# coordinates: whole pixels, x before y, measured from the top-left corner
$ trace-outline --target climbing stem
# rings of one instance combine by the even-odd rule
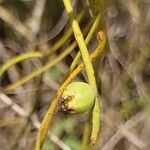
[[[26,59],[27,59],[35,57],[42,57],[43,56],[41,52],[35,51],[31,51],[33,52],[29,52],[16,56],[17,57],[13,57],[6,61],[8,62],[4,63],[1,67],[0,65],[0,77],[4,74],[6,70],[10,68],[12,66]]]
[[[90,59],[89,55],[88,50],[85,43],[82,32],[81,31],[78,23],[73,14],[73,8],[72,8],[70,0],[63,0],[66,10],[69,16],[71,21],[71,25],[74,33],[75,38],[79,47],[82,57],[83,61],[84,62],[87,74],[89,83],[90,83],[90,85],[94,87],[95,90],[96,87],[96,83],[94,75],[94,70],[91,62]]]
[[[95,144],[99,131],[100,125],[100,110],[98,97],[98,93],[97,88],[96,81],[94,73],[94,70],[91,62],[90,59],[87,47],[86,46],[83,36],[78,23],[75,17],[74,18],[73,10],[73,6],[72,8],[70,0],[63,0],[65,7],[71,21],[71,23],[75,38],[79,47],[82,57],[85,67],[88,79],[89,84],[92,86],[95,93],[95,104],[93,109],[92,122],[92,129],[91,140],[92,144]]]
[[[92,115],[91,117],[92,113],[89,113],[88,119],[85,124],[84,126],[82,138],[81,149],[82,150],[90,150],[90,144],[89,143],[91,131],[91,119]]]
[[[100,23],[101,17],[100,19],[100,14],[97,15],[99,16],[95,17],[97,18],[93,20],[95,20],[87,36],[85,40],[85,42],[87,45],[90,41],[95,31],[99,25]],[[78,63],[81,56],[81,55],[80,51],[79,51],[73,61],[68,71],[68,74],[70,74],[74,69],[77,64]]]
[[[46,64],[38,69],[34,71],[28,75],[13,83],[1,89],[3,92],[7,92],[12,90],[18,87],[19,86],[24,84],[30,80],[38,76],[42,73],[46,71],[51,67],[55,65],[67,56],[76,46],[76,42],[73,42],[68,48],[55,59],[52,61],[50,61]]]
[[[43,143],[45,138],[48,131],[49,126],[52,121],[52,118],[54,114],[55,110],[56,107],[60,97],[62,95],[63,91],[66,87],[80,72],[84,67],[84,64],[83,63],[79,65],[70,75],[63,83],[60,87],[55,96],[52,100],[52,102],[41,124],[41,126],[38,132],[36,143],[36,150],[40,150],[40,146],[41,147]],[[100,44],[98,46],[94,52],[90,55],[90,59],[92,60],[96,58],[103,53],[106,42],[106,38],[104,38]]]
[[[75,43],[74,41],[71,45],[70,43],[70,46],[65,49],[56,59],[51,60],[45,64],[43,66],[32,72],[28,75],[13,83],[1,89],[3,92],[7,92],[13,90],[19,86],[23,85],[24,84],[30,80],[38,76],[49,69],[50,68],[58,63],[72,51],[77,45],[76,41]],[[91,25],[92,21],[91,20],[88,26],[86,26],[86,27],[84,31],[83,31],[85,35],[89,29]],[[53,46],[58,49],[59,48],[61,47]],[[50,57],[47,55],[51,54],[49,53],[50,54],[46,55],[46,57]],[[90,34],[89,32],[88,36]],[[62,46],[61,44],[60,46]],[[57,43],[56,44],[57,46]]]

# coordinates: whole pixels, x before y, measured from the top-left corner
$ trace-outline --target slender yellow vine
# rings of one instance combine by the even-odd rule
[[[85,124],[84,127],[83,131],[82,138],[81,148],[79,149],[84,150],[90,150],[90,143],[89,145],[90,138],[91,134],[90,136],[91,132],[91,116],[92,118],[91,114],[91,112],[88,117],[88,119]]]
[[[16,82],[9,85],[8,86],[1,89],[3,92],[7,92],[14,89],[19,86],[24,84],[28,81],[34,78],[35,77],[36,77],[40,74],[46,71],[51,67],[58,63],[59,62],[66,56],[76,47],[76,43],[74,41],[66,50],[55,59],[54,60],[49,62],[37,70],[34,71],[28,75],[17,81]]]
[[[77,21],[74,16],[73,13],[73,6],[72,8],[70,0],[63,0],[66,10],[70,18],[72,27],[73,29],[74,35],[80,49],[80,50],[82,57],[83,61],[85,65],[87,75],[89,84],[92,86],[95,93],[95,104],[93,109],[92,122],[92,127],[91,140],[92,144],[95,144],[99,131],[100,127],[100,104],[98,98],[98,93],[97,89],[96,80],[94,74],[94,70],[91,62],[90,59],[88,52],[88,50],[85,43],[83,36]]]
[[[63,91],[66,87],[80,72],[84,67],[84,64],[83,63],[79,65],[70,75],[63,83],[60,87],[52,101],[52,102],[43,120],[41,124],[41,126],[38,132],[36,144],[36,150],[40,150],[40,148],[43,143],[48,131],[49,126],[52,120],[53,114],[54,116],[55,109],[59,100],[60,96],[62,95]],[[106,42],[106,38],[105,35],[101,42],[96,49],[90,56],[91,61],[92,60],[99,56],[100,55],[101,55],[104,49]]]
[[[75,43],[74,41],[70,46],[63,51],[57,58],[52,61],[50,60],[48,63],[41,67],[39,69],[32,72],[28,75],[13,83],[1,89],[3,92],[7,92],[13,90],[19,86],[23,85],[24,84],[30,80],[38,76],[49,69],[51,67],[57,64],[58,63],[73,50],[77,45],[76,41]],[[54,50],[55,52],[59,47],[60,45],[61,47],[63,43],[64,44],[63,42],[66,42],[64,41],[59,43],[62,43],[60,44],[59,45],[59,46],[54,46],[56,48],[51,47],[53,48],[52,51]],[[85,28],[84,32],[88,32],[87,31],[90,26],[89,25]],[[80,16],[81,14],[81,18],[83,16],[82,13],[79,15],[79,19],[80,21]],[[54,45],[58,45],[57,44],[58,43],[54,44]],[[88,35],[91,34],[90,32]],[[52,53],[47,54],[49,55]],[[66,36],[68,36],[67,34]],[[91,25],[91,22],[90,23]]]
[[[0,67],[0,77],[4,74],[6,70],[17,63],[18,63],[26,59],[27,59],[35,57],[42,57],[43,56],[41,52],[36,51],[32,51],[32,52],[25,53],[17,56],[9,59],[10,60],[6,60],[8,61],[1,66]]]
[[[92,26],[90,30],[88,35],[87,36],[85,40],[85,44],[86,42],[87,46],[90,41],[95,31],[99,25],[101,18],[100,17],[100,13],[96,18],[93,25]],[[80,51],[79,51],[73,61],[68,71],[68,75],[69,74],[73,71],[79,60],[81,56],[81,55]]]

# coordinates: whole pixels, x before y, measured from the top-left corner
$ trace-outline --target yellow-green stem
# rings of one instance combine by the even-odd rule
[[[87,47],[86,46],[83,36],[77,21],[74,16],[73,13],[73,8],[72,8],[70,0],[63,0],[66,10],[70,18],[72,27],[73,29],[74,35],[80,49],[80,50],[85,67],[88,79],[89,84],[92,86],[95,93],[95,104],[93,109],[92,124],[92,129],[91,140],[92,144],[95,144],[99,131],[100,125],[100,112],[98,96],[96,81],[94,73],[94,70],[91,62],[90,59]]]
[[[42,57],[43,56],[41,52],[36,51],[32,51],[32,52],[25,53],[17,56],[9,59],[10,60],[6,60],[8,61],[0,67],[0,77],[4,74],[6,70],[17,63],[18,63],[25,60],[26,59],[27,59],[35,57]]]
[[[60,87],[52,101],[52,102],[41,124],[41,126],[38,132],[36,144],[36,150],[40,150],[40,148],[43,143],[45,138],[48,131],[49,126],[52,120],[53,114],[54,116],[55,109],[59,100],[60,96],[62,95],[63,91],[66,87],[79,73],[84,67],[84,64],[83,63],[79,65],[70,75],[63,83]],[[92,60],[99,56],[100,55],[101,55],[104,49],[106,42],[106,38],[104,38],[100,44],[98,46],[94,52],[90,55],[90,59]]]
[[[100,17],[100,13],[96,18],[93,25],[92,26],[85,40],[85,42],[87,45],[90,41],[95,31],[99,25],[101,18]],[[69,74],[73,71],[79,60],[81,56],[81,55],[80,51],[79,51],[73,61],[68,71],[68,75]]]
[[[91,130],[91,116],[92,118],[91,113],[89,113],[89,115],[88,119],[85,124],[83,132],[82,141],[81,146],[81,150],[90,150],[90,143],[89,145]]]
[[[76,43],[74,41],[66,50],[55,59],[54,60],[49,62],[37,70],[34,71],[28,75],[19,80],[14,83],[11,84],[6,87],[5,86],[2,90],[3,92],[7,92],[14,89],[19,86],[24,84],[28,81],[34,78],[35,77],[36,77],[42,73],[46,71],[51,67],[58,63],[59,62],[66,56],[76,47]]]
[[[73,13],[73,9],[71,5],[70,0],[63,0],[66,10],[70,18],[72,27],[74,34],[76,40],[78,45],[79,46],[83,61],[84,62],[87,74],[90,85],[92,85],[94,88],[95,90],[96,83],[94,75],[94,70],[90,60],[89,54],[84,40],[83,36],[77,21],[74,16]]]
[[[49,62],[37,70],[34,71],[28,75],[13,83],[9,85],[8,86],[1,89],[3,92],[7,92],[16,88],[19,86],[23,85],[24,84],[33,78],[36,77],[44,72],[51,67],[57,64],[58,63],[73,50],[77,45],[77,44],[78,43],[74,42],[67,48],[65,48],[67,49],[63,51],[62,54],[60,54],[57,58],[52,61]],[[90,26],[89,25],[91,25],[91,21],[90,24],[86,27],[84,31],[86,33]],[[58,46],[57,48],[59,48]]]

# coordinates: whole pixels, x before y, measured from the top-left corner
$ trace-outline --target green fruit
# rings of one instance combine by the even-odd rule
[[[70,83],[65,89],[63,93],[61,98],[62,106],[63,110],[66,111],[70,112],[71,113],[81,113],[85,112],[89,110],[93,107],[95,99],[95,95],[93,89],[89,84],[82,82],[72,82],[74,83]]]

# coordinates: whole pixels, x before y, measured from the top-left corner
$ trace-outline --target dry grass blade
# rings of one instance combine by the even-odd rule
[[[25,119],[28,117],[28,113],[18,105],[13,102],[8,96],[2,93],[0,95],[0,100],[7,105],[11,107],[13,111],[17,113],[17,114]],[[49,136],[51,140],[63,150],[71,150],[66,144],[61,141],[58,137],[51,133],[49,133]],[[30,119],[32,120],[32,124],[37,128],[35,129],[39,129],[40,125],[40,121],[39,123],[38,121],[34,119]]]
[[[112,128],[116,128],[117,130],[116,132],[110,139],[103,147],[102,150],[112,150],[117,143],[121,140],[121,138],[125,137],[130,141],[136,146],[140,149],[142,149],[146,148],[146,144],[140,140],[134,135],[130,132],[130,128],[131,129],[134,127],[144,119],[144,115],[140,113],[134,116],[124,124],[120,126],[115,125],[107,116],[103,115],[102,114],[102,119],[106,124]]]

